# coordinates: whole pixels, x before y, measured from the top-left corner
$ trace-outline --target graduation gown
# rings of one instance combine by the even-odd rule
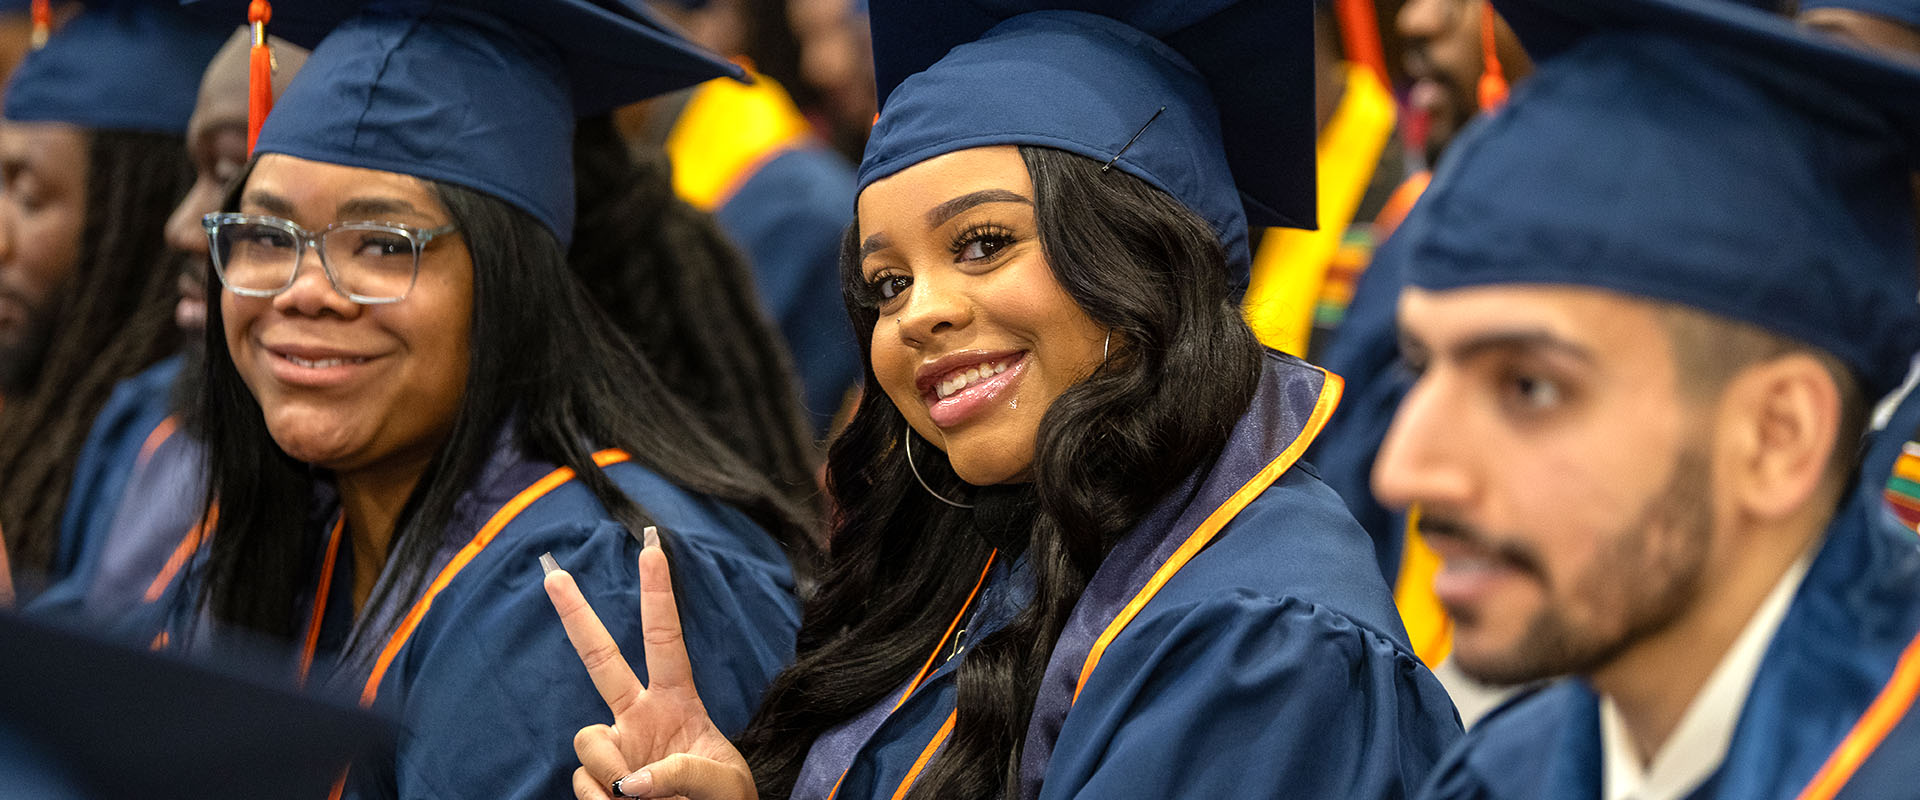
[[[126,524],[140,523],[138,516],[153,509],[145,504],[156,494],[193,494],[184,505],[198,505],[201,466],[179,456],[181,436],[169,410],[172,387],[181,370],[184,358],[174,355],[117,384],[91,426],[75,468],[71,490],[62,516],[58,549],[48,577],[53,582],[24,608],[30,614],[55,619],[105,621],[131,605],[147,588],[144,580],[135,588],[125,572],[102,571],[103,563],[126,561],[128,542],[115,542],[112,534],[130,486],[136,494],[146,493],[145,501],[134,504]],[[88,594],[103,591],[114,596],[104,606],[88,611]],[[158,493],[151,484],[157,481],[174,487]],[[173,532],[175,541],[185,528]],[[191,448],[195,460],[200,450]]]
[[[567,797],[576,760],[571,741],[578,728],[611,719],[567,639],[544,590],[539,555],[550,552],[576,581],[644,681],[636,541],[571,473],[504,447],[485,466],[475,487],[456,504],[454,518],[434,554],[422,592],[385,603],[369,603],[356,621],[351,605],[352,569],[337,510],[328,508],[316,518],[321,565],[298,617],[297,639],[314,680],[398,721],[401,730],[391,762],[354,768],[347,780],[345,797],[437,797],[476,791],[493,798]],[[663,531],[695,679],[716,726],[732,735],[743,728],[771,677],[791,660],[799,617],[789,565],[776,541],[742,513],[708,498],[686,492],[614,451],[601,451],[595,459]]]
[[[1767,651],[1739,718],[1725,762],[1690,798],[1748,799],[1920,798],[1920,723],[1912,703],[1920,684],[1920,545],[1873,501],[1876,492],[1860,491],[1840,510]],[[1603,768],[1597,695],[1581,681],[1567,680],[1509,702],[1483,719],[1441,765],[1421,797],[1437,800],[1552,798],[1559,800],[1600,800]]]
[[[676,192],[696,207],[713,214],[715,222],[746,254],[753,270],[760,300],[790,349],[801,384],[803,403],[818,435],[824,435],[831,420],[864,373],[858,345],[844,315],[838,270],[841,240],[853,217],[856,181],[852,166],[814,137],[811,126],[785,90],[766,76],[756,74],[752,86],[725,78],[704,83],[691,91],[666,138],[665,149],[673,165]]]
[[[1447,695],[1409,648],[1367,537],[1298,455],[1337,402],[1339,380],[1292,357],[1269,353],[1258,394],[1217,462],[1190,477],[1115,547],[1091,581],[1055,647],[1025,742],[1021,794],[1028,798],[1186,797],[1388,798],[1409,796],[1460,729]],[[990,566],[968,611],[958,655],[942,661],[897,710],[887,713],[905,690],[815,741],[793,797],[834,797],[844,800],[891,797],[945,741],[955,706],[955,672],[967,657],[966,644],[1009,623],[1032,594],[1023,562]]]

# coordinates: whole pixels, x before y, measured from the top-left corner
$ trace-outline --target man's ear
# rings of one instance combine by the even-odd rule
[[[1721,450],[1715,481],[1724,481],[1732,502],[1741,513],[1769,522],[1791,516],[1819,497],[1835,453],[1841,410],[1840,389],[1824,364],[1808,353],[1791,353],[1745,368],[1729,382],[1719,401],[1718,446]]]

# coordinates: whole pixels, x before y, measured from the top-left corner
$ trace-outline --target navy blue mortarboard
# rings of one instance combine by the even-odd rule
[[[27,52],[11,77],[5,96],[4,117],[17,122],[61,122],[94,129],[183,134],[196,101],[200,80],[206,65],[231,32],[231,26],[214,24],[185,15],[171,0],[103,0],[86,3],[78,14],[49,37],[44,47]]]
[[[1437,290],[1492,284],[1569,284],[1596,287],[1693,308],[1747,323],[1826,351],[1848,365],[1875,398],[1898,385],[1920,343],[1920,281],[1907,164],[1913,157],[1920,69],[1874,58],[1768,13],[1721,0],[1515,0],[1500,9],[1539,59],[1536,72],[1502,111],[1489,117],[1456,144],[1430,189],[1395,236],[1411,285]]]
[[[1316,214],[1311,0],[1280,2],[1200,0],[1114,4],[1081,0],[1047,3],[1013,0],[892,0],[870,8],[880,108],[860,169],[859,187],[946,152],[988,145],[1035,145],[1056,148],[1106,163],[1167,192],[1213,226],[1241,283],[1249,264],[1247,225],[1312,228]]]
[[[447,181],[490,194],[532,214],[566,244],[571,238],[575,216],[571,158],[574,119],[722,76],[741,77],[739,68],[688,42],[634,0],[376,0],[276,0],[271,32],[314,50],[265,120],[256,151]]]
[[[1785,0],[1491,0],[1535,61],[1545,61],[1569,49],[1596,32],[1641,30],[1662,31],[1734,48],[1795,73],[1836,82],[1853,95],[1909,122],[1908,135],[1920,134],[1920,102],[1914,102],[1913,68],[1868,52],[1828,35],[1811,33],[1774,12]],[[1848,3],[1829,3],[1863,9],[1870,3],[1888,8],[1913,5],[1913,0],[1854,0]]]
[[[220,674],[172,658],[100,642],[10,614],[0,614],[0,637],[7,655],[0,659],[0,797],[99,798],[131,795],[169,800],[217,797],[305,797],[321,800],[346,766],[358,759],[383,757],[393,744],[391,725],[366,711],[310,698],[238,677]]]

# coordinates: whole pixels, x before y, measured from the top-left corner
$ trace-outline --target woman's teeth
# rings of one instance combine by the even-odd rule
[[[944,399],[981,380],[1004,372],[1008,367],[1008,362],[993,362],[980,364],[952,373],[945,379],[939,382],[936,387],[936,395],[938,399]]]
[[[319,369],[366,362],[368,358],[334,358],[315,360],[310,360],[286,354],[284,358],[293,363],[304,368]]]

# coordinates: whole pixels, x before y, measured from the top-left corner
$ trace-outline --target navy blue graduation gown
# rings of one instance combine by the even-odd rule
[[[463,498],[433,560],[425,593],[384,604],[368,604],[356,621],[351,607],[352,557],[339,550],[330,576],[317,574],[298,632],[309,635],[314,597],[325,591],[313,678],[400,722],[400,735],[391,763],[357,767],[349,776],[345,797],[436,797],[477,792],[491,798],[567,797],[576,765],[571,738],[580,727],[611,719],[545,596],[538,556],[549,551],[571,574],[644,680],[636,538],[613,519],[581,483],[507,447],[494,455],[473,490]],[[742,730],[770,678],[790,661],[799,618],[789,566],[776,541],[742,513],[708,498],[688,493],[638,465],[626,462],[605,467],[610,477],[663,529],[695,680],[714,722],[729,735]],[[418,625],[387,636],[373,634],[415,614]],[[318,527],[331,532],[339,519],[334,512]],[[334,547],[330,533],[315,538],[323,550]],[[475,533],[498,527],[490,540]],[[516,515],[511,508],[532,498]]]
[[[1399,404],[1411,385],[1410,374],[1399,368],[1397,303],[1403,284],[1404,259],[1395,238],[1389,236],[1358,280],[1338,333],[1319,363],[1347,380],[1347,396],[1340,411],[1309,449],[1308,458],[1320,467],[1323,478],[1345,502],[1354,517],[1374,540],[1379,569],[1388,582],[1396,581],[1404,543],[1405,515],[1388,509],[1373,495],[1370,482],[1373,465]]]
[[[1393,798],[1409,796],[1461,729],[1451,704],[1438,682],[1413,655],[1366,537],[1308,465],[1293,461],[1325,417],[1311,409],[1338,396],[1338,381],[1289,356],[1269,355],[1260,392],[1217,463],[1190,478],[1117,545],[1088,586],[1054,652],[1025,744],[1021,795],[1028,798],[1186,797]],[[1007,624],[1030,597],[1024,564],[995,564],[970,616],[958,655],[948,659],[891,715],[880,709],[820,738],[810,754],[794,799],[823,797],[845,769],[838,800],[891,797],[935,741],[955,707],[954,672],[967,656],[965,643]],[[1193,538],[1223,506],[1230,518],[1209,540]],[[1142,595],[1147,601],[1124,623],[1112,613]],[[1116,631],[1088,673],[1084,667],[1104,633]],[[1170,566],[1178,569],[1155,592],[1141,589]],[[1178,567],[1183,547],[1204,547]],[[880,720],[868,739],[860,729]]]
[[[1768,649],[1737,724],[1725,763],[1691,797],[1761,800],[1768,798],[1920,798],[1920,720],[1915,719],[1914,694],[1920,683],[1920,545],[1872,500],[1878,493],[1859,492],[1841,509]],[[1597,695],[1583,683],[1570,679],[1509,702],[1484,718],[1438,768],[1422,797],[1436,800],[1551,798],[1558,800],[1598,800],[1601,795],[1602,758]],[[1864,716],[1872,705],[1896,724],[1884,735]],[[1866,757],[1856,765],[1836,756],[1844,741]]]
[[[121,498],[136,472],[150,463],[158,447],[179,436],[169,416],[172,386],[182,367],[183,357],[176,356],[163,360],[117,385],[96,417],[83,444],[61,521],[60,538],[46,590],[23,606],[29,614],[67,620],[81,615],[87,592],[98,583],[98,574],[114,519],[121,506]],[[170,464],[165,471],[180,468]]]
[[[843,309],[838,270],[841,239],[852,220],[855,194],[854,171],[836,154],[817,143],[790,148],[761,163],[714,212],[715,220],[749,256],[762,300],[790,347],[802,385],[802,399],[818,434],[822,434],[848,394],[863,378],[859,349]]]
[[[152,607],[198,544],[206,481],[203,445],[165,416],[173,381],[179,377],[180,361],[176,356],[122,384],[95,425],[75,481],[62,528],[62,549],[70,554],[72,570],[25,609],[27,613],[144,646],[165,627],[165,608]]]

